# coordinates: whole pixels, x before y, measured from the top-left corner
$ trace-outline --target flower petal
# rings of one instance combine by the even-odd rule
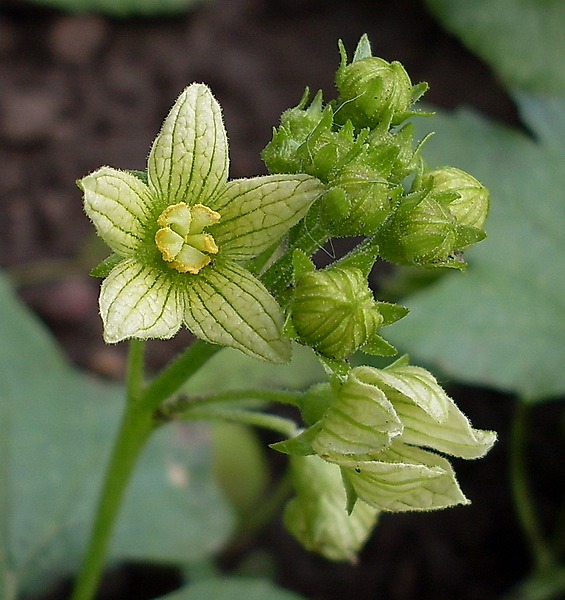
[[[312,444],[313,449],[322,457],[338,461],[338,455],[343,455],[347,458],[353,458],[357,455],[379,453],[390,445],[394,437],[402,434],[403,426],[395,410],[383,391],[375,386],[365,383],[356,377],[356,369],[352,369],[348,379],[334,396],[331,406],[323,420],[321,429]]]
[[[399,443],[393,443],[392,447],[381,454],[378,461],[339,461],[358,497],[379,510],[398,512],[410,510],[434,510],[458,504],[470,503],[460,490],[450,463],[445,459],[435,454]]]
[[[152,146],[148,162],[148,172],[149,184],[167,204],[185,202],[190,205],[201,203],[206,205],[208,199],[216,194],[227,181],[229,161],[227,137],[222,118],[221,109],[208,87],[202,84],[192,84],[184,90],[172,108]]]
[[[113,250],[123,256],[133,256],[143,239],[145,225],[150,218],[151,195],[148,187],[137,177],[127,172],[107,167],[103,167],[82,179],[78,183],[84,193],[84,207],[87,214],[95,225],[98,233]]]
[[[141,339],[154,338],[166,339],[172,337],[182,325],[183,311],[174,284],[174,280],[161,271],[141,264],[132,258],[119,262],[102,284],[99,302],[100,310],[104,325],[104,338],[107,343],[115,343],[127,338],[137,338]]]
[[[277,363],[287,362],[291,355],[290,341],[282,335],[283,316],[281,308],[261,283],[247,271],[234,263],[217,261],[212,265],[204,268],[192,279],[187,287],[188,299],[185,311],[185,321],[189,329],[197,336],[212,343],[235,347],[252,356]]]
[[[426,446],[447,454],[467,459],[481,458],[487,453],[495,442],[497,437],[495,432],[476,429],[472,427],[469,421],[452,400],[450,400],[447,418],[444,422],[439,423],[420,407],[407,399],[399,397],[394,400],[394,406],[404,426],[404,430],[399,440],[405,443],[413,445]]]
[[[307,175],[273,175],[246,179],[234,180],[229,182],[220,197],[216,198],[210,207],[221,214],[221,221],[208,229],[217,241],[221,251],[238,260],[254,257],[279,239],[306,214],[310,206],[323,191],[323,185],[316,179]]]
[[[394,405],[397,397],[408,398],[438,422],[444,422],[448,417],[449,406],[453,402],[447,395],[430,372],[420,367],[409,365],[394,366],[394,364],[382,370],[368,367],[362,367],[365,380],[385,389]]]
[[[378,510],[361,501],[356,502],[352,512],[347,512],[347,499],[340,468],[335,464],[329,463],[316,456],[291,456],[290,462],[296,495],[286,506],[284,520],[286,527],[308,550],[318,552],[330,560],[354,562],[358,551],[369,536],[377,520]]]

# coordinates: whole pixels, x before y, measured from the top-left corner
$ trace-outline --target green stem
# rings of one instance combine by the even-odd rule
[[[177,415],[191,408],[218,403],[242,400],[262,400],[268,402],[280,403],[289,405],[300,406],[304,393],[291,391],[262,389],[248,389],[223,392],[201,396],[187,396],[181,395],[167,402],[160,407],[158,413],[161,418],[166,420],[173,418]]]
[[[145,342],[141,340],[133,339],[129,343],[128,362],[126,383],[127,399],[127,403],[135,402],[142,392],[144,375],[144,358]]]
[[[158,375],[147,387],[143,389],[144,369],[144,341],[132,340],[129,347],[126,401],[126,407],[116,439],[101,492],[89,543],[71,600],[90,600],[94,597],[103,572],[107,552],[113,528],[115,524],[124,495],[138,459],[153,430],[161,423],[154,418],[154,411],[159,404],[172,394],[212,356],[222,347],[197,341],[193,344]]]
[[[518,518],[524,533],[529,543],[536,572],[541,573],[547,571],[555,565],[555,559],[542,533],[542,529],[537,516],[526,472],[526,428],[529,408],[524,401],[518,400],[512,425],[510,445],[510,471],[511,485]]]
[[[88,548],[71,600],[90,600],[94,597],[102,575],[111,534],[118,515],[119,510],[124,494],[138,458],[155,425],[150,413],[139,407],[133,402],[127,405],[115,443],[103,486]]]
[[[159,373],[147,386],[139,398],[139,402],[148,412],[153,413],[161,403],[172,395],[213,356],[224,347],[210,344],[201,340],[195,340],[190,346]]]
[[[295,422],[289,419],[275,415],[246,410],[236,409],[225,409],[202,407],[195,407],[189,409],[182,413],[175,415],[175,419],[200,420],[218,420],[255,426],[274,431],[288,437],[292,437],[296,432],[296,426]]]

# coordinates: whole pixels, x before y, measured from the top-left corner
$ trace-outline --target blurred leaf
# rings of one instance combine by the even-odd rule
[[[229,348],[224,349],[210,360],[207,367],[194,376],[185,388],[186,393],[193,394],[214,392],[218,393],[233,390],[256,388],[269,388],[282,387],[286,389],[304,389],[317,382],[325,380],[324,372],[315,354],[311,349],[295,344],[293,348],[293,357],[290,363],[284,365],[280,365],[258,360],[248,356],[237,350]]]
[[[303,600],[302,596],[278,587],[266,580],[241,578],[225,578],[204,580],[184,588],[178,591],[159,598],[159,600]]]
[[[217,422],[212,425],[214,441],[213,446],[213,467],[216,478],[225,496],[241,517],[248,515],[256,506],[265,493],[269,478],[269,468],[265,453],[265,444],[261,442],[255,430],[245,425],[234,423]]]
[[[123,389],[93,380],[69,366],[44,328],[17,300],[0,274],[0,424],[2,437],[0,463],[0,576],[0,598],[13,598],[9,586],[20,594],[29,593],[74,570],[83,552],[96,499],[123,403]],[[152,439],[140,462],[120,518],[113,553],[114,558],[179,561],[203,557],[220,548],[230,534],[231,517],[211,477],[208,430],[199,426],[189,430],[179,426],[165,428]]]
[[[516,96],[524,120],[533,133],[534,139],[524,133],[498,125],[465,110],[451,115],[438,113],[432,124],[437,133],[426,145],[426,157],[432,166],[449,163],[468,170],[491,189],[492,210],[487,223],[488,238],[464,255],[470,264],[466,273],[448,274],[434,285],[402,301],[412,310],[409,317],[389,328],[387,337],[419,362],[434,364],[449,376],[464,382],[483,385],[514,393],[534,401],[565,394],[565,245],[562,240],[565,229],[565,99],[522,94]]]
[[[427,5],[447,30],[458,36],[470,49],[491,65],[507,85],[537,92],[565,93],[565,64],[562,59],[565,54],[565,2],[561,0],[458,0],[426,0]]]
[[[101,12],[115,17],[142,16],[149,16],[171,14],[185,12],[196,7],[204,1],[202,0],[31,0],[35,3],[67,11],[80,13],[89,12]]]

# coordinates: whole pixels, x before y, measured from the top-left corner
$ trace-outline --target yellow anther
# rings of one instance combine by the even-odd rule
[[[155,242],[162,255],[163,259],[173,268],[182,273],[189,273],[196,274],[205,266],[210,263],[212,259],[205,253],[216,254],[219,249],[212,235],[208,233],[201,233],[204,228],[219,221],[221,215],[200,203],[192,207],[183,202],[167,207],[161,214],[157,221],[161,228],[156,232]]]

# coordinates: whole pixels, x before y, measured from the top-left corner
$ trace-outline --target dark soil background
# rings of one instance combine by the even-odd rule
[[[0,262],[8,271],[23,298],[47,324],[75,364],[110,378],[120,378],[124,368],[124,345],[104,346],[97,311],[98,281],[88,277],[88,270],[107,254],[82,211],[80,193],[73,182],[102,164],[131,169],[144,169],[147,151],[166,113],[182,89],[193,80],[208,83],[223,107],[231,148],[231,176],[250,176],[266,172],[258,156],[283,110],[298,103],[305,86],[324,89],[326,98],[334,97],[333,76],[338,63],[337,39],[342,37],[351,54],[361,33],[368,32],[376,55],[403,62],[414,81],[428,80],[431,88],[425,99],[446,109],[469,104],[493,117],[517,125],[516,108],[487,68],[440,29],[417,0],[210,0],[192,14],[158,19],[113,20],[97,15],[70,15],[38,7],[21,0],[0,0]],[[509,496],[507,475],[508,427],[514,399],[484,390],[457,388],[450,390],[477,427],[498,430],[501,442],[485,460],[473,463],[455,462],[461,485],[474,504],[440,513],[386,515],[355,566],[335,565],[303,551],[276,523],[256,539],[250,551],[266,551],[274,557],[279,582],[313,600],[452,600],[487,600],[498,597],[526,575],[530,564]],[[545,513],[551,515],[564,483],[559,481],[558,451],[552,447],[560,422],[557,405],[546,405],[535,414],[539,429],[532,448],[538,492]],[[104,599],[142,600],[173,589],[178,582],[172,574],[151,568],[129,566],[107,581]],[[171,343],[152,342],[149,363],[157,368],[187,341],[187,334]],[[65,586],[50,594],[52,600],[65,598]]]

